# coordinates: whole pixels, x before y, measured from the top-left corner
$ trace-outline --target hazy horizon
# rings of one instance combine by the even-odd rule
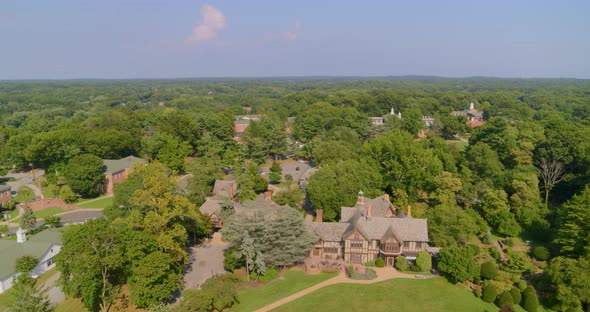
[[[0,3],[0,35],[3,39],[3,47],[0,51],[0,80],[145,79],[175,79],[347,77],[376,78],[382,77],[429,76],[452,78],[590,78],[590,41],[588,37],[590,21],[585,15],[590,9],[590,1],[555,2],[551,1],[514,1],[476,2],[464,0],[449,2],[430,1],[404,2],[377,0],[366,3],[347,1],[301,1],[286,3],[270,1],[233,2],[229,0],[181,0],[170,2],[159,0],[121,0],[91,1],[58,0],[50,2],[7,1]]]

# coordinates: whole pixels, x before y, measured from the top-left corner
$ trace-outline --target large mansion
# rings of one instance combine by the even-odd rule
[[[372,199],[366,199],[360,192],[355,207],[341,207],[341,222],[335,223],[322,221],[322,212],[317,210],[316,222],[306,222],[307,228],[319,238],[310,256],[333,260],[341,259],[348,263],[364,263],[368,261],[373,261],[380,257],[384,258],[386,266],[393,266],[396,257],[403,255],[410,259],[414,259],[420,251],[429,251],[428,238],[427,219],[412,219],[410,207],[408,213],[398,212],[389,200],[388,194]]]

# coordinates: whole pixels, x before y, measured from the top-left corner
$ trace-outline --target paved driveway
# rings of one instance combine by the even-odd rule
[[[10,172],[3,177],[7,179],[12,178],[16,179],[16,181],[10,181],[6,184],[12,187],[10,188],[15,191],[22,186],[27,186],[32,189],[36,197],[41,197],[41,191],[35,184],[38,178],[42,176],[45,172],[41,169],[34,170],[34,177],[32,171],[24,172]]]
[[[183,278],[185,289],[197,289],[202,283],[215,274],[225,272],[223,265],[224,257],[223,253],[225,249],[229,247],[229,244],[221,241],[221,237],[220,233],[215,233],[212,240],[199,246],[192,247],[190,251],[189,257],[190,264]]]

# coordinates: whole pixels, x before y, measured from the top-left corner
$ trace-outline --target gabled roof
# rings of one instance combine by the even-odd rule
[[[220,217],[221,212],[221,208],[224,201],[224,199],[218,198],[209,198],[199,207],[199,211],[204,214],[209,215],[215,214]]]
[[[16,240],[0,240],[0,279],[3,279],[11,275],[16,272],[16,260],[23,256],[31,256],[37,259],[44,255],[51,246],[63,244],[61,238],[62,234],[59,232],[47,229],[33,236],[27,241],[23,243],[17,243]]]
[[[141,162],[145,162],[145,160],[134,156],[129,156],[124,158],[116,160],[109,160],[107,159],[103,160],[104,168],[104,173],[116,173],[121,171],[125,169],[133,167],[136,163]]]
[[[305,225],[310,232],[314,234],[323,241],[340,242],[345,232],[349,226],[349,224],[341,223],[315,222],[305,222]]]

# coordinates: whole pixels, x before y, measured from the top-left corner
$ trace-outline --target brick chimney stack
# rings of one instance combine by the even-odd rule
[[[316,209],[316,218],[315,222],[319,222],[319,223],[323,222],[323,210],[318,209],[317,211]]]
[[[407,218],[411,218],[412,217],[411,214],[411,207],[409,204],[407,207]]]
[[[268,191],[264,193],[264,199],[267,200],[271,200],[272,196],[272,192],[270,191]]]
[[[385,193],[384,195],[384,199],[387,201],[391,200],[390,199],[389,194]]]
[[[371,221],[371,214],[372,204],[370,203],[368,204],[367,215],[367,221]]]

